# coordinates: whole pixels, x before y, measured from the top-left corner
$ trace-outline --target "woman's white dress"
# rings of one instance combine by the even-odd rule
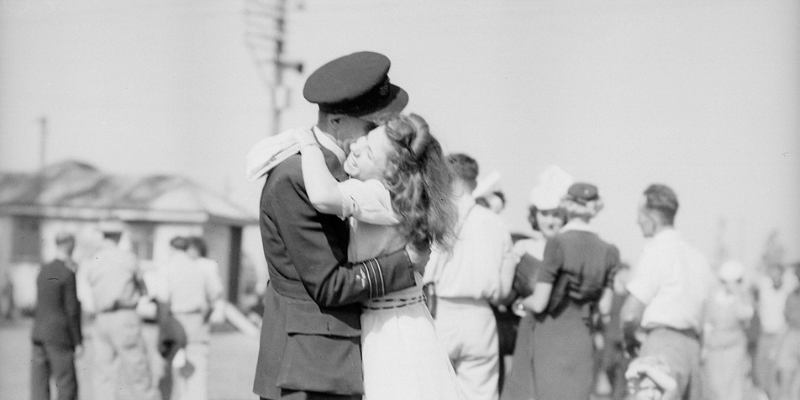
[[[447,355],[437,339],[432,318],[423,300],[422,277],[415,273],[416,286],[364,302],[361,319],[362,333],[362,353],[364,380],[365,400],[415,399],[422,400],[435,400],[462,399],[458,388],[454,371]],[[339,184],[344,200],[344,215],[350,215],[351,234],[348,252],[350,260],[366,260],[404,248],[406,241],[396,228],[398,220],[392,209],[389,191],[377,180],[360,181],[351,179]]]

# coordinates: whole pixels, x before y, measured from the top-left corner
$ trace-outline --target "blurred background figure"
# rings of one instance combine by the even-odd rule
[[[700,343],[704,305],[714,280],[710,266],[702,254],[683,239],[674,227],[674,220],[680,204],[673,190],[666,185],[652,184],[645,190],[639,201],[637,222],[644,237],[650,239],[644,246],[638,263],[634,266],[630,281],[627,286],[629,293],[621,312],[621,318],[626,351],[631,355],[636,353],[639,340],[637,334],[641,328],[646,334],[638,352],[643,356],[654,356],[664,360],[677,383],[680,396],[693,400],[701,398]]]
[[[499,351],[500,359],[498,384],[501,395],[505,379],[511,367],[513,351],[517,333],[517,329],[520,317],[514,313],[510,305],[517,296],[512,289],[507,298],[503,299],[497,304],[492,304],[491,307],[494,314],[497,326]],[[476,187],[472,192],[476,204],[490,210],[500,216],[506,207],[506,198],[501,186],[501,176],[498,171],[494,171],[478,181]]]
[[[82,354],[81,310],[77,295],[77,290],[75,274],[76,266],[71,258],[75,245],[75,239],[72,234],[61,232],[56,235],[56,255],[54,260],[42,266],[36,282],[37,288],[37,303],[31,337],[33,344],[31,360],[31,378],[30,383],[32,400],[51,400],[50,379],[53,377],[57,394],[56,398],[60,400],[75,400],[78,395],[78,385],[75,367],[75,357]]]
[[[777,350],[778,388],[776,391],[780,400],[785,400],[800,399],[800,287],[798,287],[788,296],[785,308],[785,313],[787,329],[782,338],[781,343]],[[789,268],[800,280],[800,263],[796,263]]]
[[[568,221],[557,235],[548,241],[545,248],[543,265],[538,275],[531,302],[531,307],[537,319],[532,339],[535,398],[543,400],[568,399],[581,400],[589,398],[592,392],[596,370],[593,343],[593,328],[590,322],[597,312],[603,321],[608,319],[613,294],[612,287],[612,273],[620,264],[619,251],[615,246],[602,240],[589,222],[604,208],[596,186],[586,183],[573,183],[560,205],[566,210]]]
[[[787,270],[781,262],[769,262],[766,267],[766,274],[757,279],[755,295],[757,304],[756,308],[760,325],[760,329],[754,363],[754,376],[757,386],[766,393],[769,398],[774,400],[779,398],[778,389],[777,353],[781,338],[788,328],[785,313],[788,296],[798,287],[798,278],[791,270]]]
[[[751,399],[754,394],[752,390],[752,382],[750,378],[752,362],[747,350],[747,338],[746,331],[754,313],[752,302],[743,283],[745,267],[740,261],[726,261],[720,266],[717,274],[719,279],[716,287],[710,295],[705,306],[703,338],[703,387],[706,400],[736,400]]]
[[[533,398],[532,340],[534,321],[530,304],[537,273],[543,259],[546,242],[557,234],[566,222],[566,213],[560,206],[560,201],[566,194],[573,181],[572,177],[557,166],[549,166],[539,177],[539,182],[530,192],[528,221],[532,229],[530,236],[516,241],[513,250],[521,259],[515,270],[513,288],[517,297],[512,309],[522,317],[517,330],[512,359],[503,387],[501,398],[511,400],[520,399],[527,400]]]
[[[500,215],[506,206],[506,198],[501,186],[501,176],[499,172],[494,171],[478,181],[475,188],[472,192],[472,196],[474,197],[477,204],[487,208]]]
[[[145,290],[141,278],[137,260],[134,254],[118,247],[124,228],[123,224],[117,220],[102,221],[100,227],[103,237],[102,247],[86,265],[86,279],[90,288],[93,302],[96,313],[93,330],[95,399],[129,398],[146,400],[161,399],[151,371],[145,342],[142,333],[142,322],[135,309]]]
[[[601,359],[599,369],[596,393],[609,396],[615,400],[621,400],[625,397],[626,389],[625,373],[629,365],[629,359],[625,357],[623,333],[621,327],[621,310],[628,293],[626,286],[630,279],[630,267],[628,263],[622,262],[614,273],[613,286],[614,291],[609,321],[603,325],[604,345],[600,355]],[[603,385],[609,385],[603,389]]]
[[[223,291],[221,282],[214,262],[203,257],[207,248],[201,238],[174,237],[170,242],[173,252],[171,259],[163,268],[161,272],[166,284],[164,293],[159,293],[159,301],[168,305],[170,312],[182,327],[186,335],[186,346],[185,353],[180,352],[168,363],[167,368],[171,368],[171,399],[207,399],[208,366],[210,335],[210,327],[209,320],[214,304],[221,299]]]
[[[213,323],[220,323],[224,321],[225,303],[223,296],[224,290],[217,261],[207,258],[207,244],[203,238],[196,236],[188,237],[187,255],[196,263],[198,267],[206,276],[207,289],[209,306],[206,315],[204,319],[208,322]]]
[[[451,154],[447,161],[455,173],[454,188],[459,216],[456,232],[456,240],[451,254],[433,249],[423,280],[429,289],[432,283],[437,301],[434,310],[436,331],[449,356],[455,370],[462,393],[469,399],[493,400],[499,398],[499,346],[496,320],[490,304],[499,304],[510,292],[515,266],[519,259],[512,251],[511,236],[504,222],[497,214],[476,204],[472,194],[476,187],[479,168],[476,160],[465,154]]]

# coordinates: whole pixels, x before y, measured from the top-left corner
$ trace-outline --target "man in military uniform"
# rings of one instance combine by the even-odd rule
[[[318,213],[309,201],[302,176],[300,155],[295,153],[270,171],[263,189],[260,206],[260,224],[263,248],[269,265],[270,280],[265,296],[265,306],[254,386],[254,392],[265,399],[360,399],[363,392],[360,347],[360,301],[414,286],[413,268],[423,268],[428,254],[419,254],[411,248],[372,260],[347,260],[349,224],[337,216]],[[373,120],[378,113],[403,110],[409,98],[404,90],[390,83],[387,74],[391,63],[385,55],[369,52],[359,52],[336,59],[322,66],[309,77],[304,88],[304,98],[319,106],[318,120],[312,130],[324,153],[328,167],[338,180],[346,179],[342,165],[350,144],[376,126]]]

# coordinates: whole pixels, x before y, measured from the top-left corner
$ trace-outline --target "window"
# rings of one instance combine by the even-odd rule
[[[12,262],[26,262],[41,263],[41,257],[42,241],[40,227],[41,223],[39,217],[31,217],[23,216],[14,218],[13,229]]]

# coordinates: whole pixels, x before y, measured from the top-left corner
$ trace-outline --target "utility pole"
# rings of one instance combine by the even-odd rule
[[[245,0],[245,41],[257,70],[264,80],[270,91],[271,103],[271,127],[269,135],[280,133],[282,112],[288,105],[289,90],[283,86],[283,73],[287,69],[302,73],[304,65],[300,62],[289,62],[283,59],[287,8],[287,0]]]
[[[38,121],[40,125],[40,137],[41,135],[40,144],[40,170],[44,170],[46,163],[46,154],[47,130],[47,116],[41,116]]]

